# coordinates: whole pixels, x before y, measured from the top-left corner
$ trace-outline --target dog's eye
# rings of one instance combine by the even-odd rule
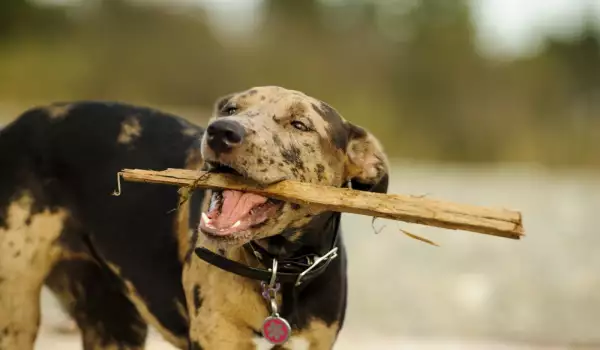
[[[227,105],[221,110],[222,114],[230,116],[236,114],[238,109],[237,108],[236,106],[232,105]]]
[[[301,131],[305,132],[310,130],[305,124],[299,121],[292,121],[291,124],[293,127]]]

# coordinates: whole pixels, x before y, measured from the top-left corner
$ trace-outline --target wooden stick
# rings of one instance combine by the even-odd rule
[[[251,183],[242,178],[227,174],[215,174],[192,170],[170,169],[159,171],[136,169],[124,169],[118,174],[126,181],[164,184],[180,186],[240,190],[299,204],[312,205],[320,209],[358,214],[391,219],[449,229],[463,230],[513,239],[519,239],[524,233],[521,213],[516,211],[488,208],[440,201],[421,197],[392,194],[383,194],[311,184],[287,180],[262,188]],[[115,195],[120,195],[120,184]]]

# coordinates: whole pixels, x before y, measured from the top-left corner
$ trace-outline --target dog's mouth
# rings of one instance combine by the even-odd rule
[[[277,214],[279,208],[283,205],[282,201],[272,199],[252,193],[233,190],[213,190],[211,196],[208,210],[201,215],[200,228],[204,233],[215,238],[233,239],[248,235],[249,231],[263,225]],[[241,174],[229,166],[219,165],[210,170],[212,172],[229,173],[241,176]]]

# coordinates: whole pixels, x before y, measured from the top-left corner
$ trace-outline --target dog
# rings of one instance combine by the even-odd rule
[[[228,190],[220,191],[206,192],[199,228],[192,239],[192,249],[198,256],[191,254],[185,260],[183,277],[190,320],[190,340],[192,349],[252,349],[261,348],[294,349],[331,349],[344,322],[347,295],[346,256],[339,226],[340,213],[313,209],[309,206],[269,199],[254,194]],[[223,97],[218,101],[201,142],[201,150],[205,171],[232,173],[263,186],[287,180],[385,193],[388,187],[389,169],[387,158],[379,141],[366,130],[347,121],[331,106],[301,92],[273,86],[255,88]],[[321,270],[311,276],[301,274],[311,267]],[[280,321],[269,330],[265,329],[273,319]],[[275,261],[286,278],[275,272]]]
[[[118,197],[110,195],[115,190],[117,172],[126,167],[157,169],[176,167],[198,169],[200,165],[200,139],[204,130],[178,117],[155,110],[118,103],[85,101],[74,103],[60,103],[29,109],[0,132],[0,350],[33,350],[40,317],[39,301],[40,289],[45,285],[53,292],[81,330],[83,349],[143,349],[149,324],[154,327],[171,343],[179,349],[188,349],[189,320],[181,278],[183,262],[189,243],[188,222],[173,210],[179,201],[177,187],[123,183],[123,194]]]
[[[143,349],[148,325],[155,327],[171,344],[182,349],[331,349],[344,322],[347,296],[346,256],[339,224],[341,214],[237,191],[195,190],[184,203],[175,187],[123,182],[121,197],[111,196],[118,171],[123,168],[163,169],[183,168],[235,174],[262,186],[288,179],[310,183],[386,193],[390,168],[382,146],[370,132],[343,119],[333,107],[301,92],[273,86],[257,87],[218,99],[206,129],[161,111],[119,103],[87,102],[56,104],[29,110],[0,132],[0,259],[0,350],[33,349],[39,321],[39,290],[45,283],[58,297],[81,329],[84,349]]]

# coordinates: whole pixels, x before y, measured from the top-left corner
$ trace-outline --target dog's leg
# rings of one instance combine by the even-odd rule
[[[78,258],[59,262],[48,277],[47,284],[56,295],[65,308],[75,320],[82,333],[84,350],[108,350],[112,349],[127,350],[136,350],[143,349],[147,333],[147,326],[134,306],[125,295],[122,282],[110,271],[99,266],[94,260]]]
[[[8,280],[4,278],[0,280],[0,350],[32,350],[36,338],[40,314],[39,305],[39,296],[42,285],[33,280],[29,280],[24,276],[20,281]],[[1,259],[3,264],[6,259]]]
[[[326,350],[332,349],[337,337],[339,330],[339,323],[335,322],[328,324],[323,321],[314,318],[307,326],[306,328],[292,335],[288,345],[289,349],[303,349]]]
[[[45,210],[34,207],[35,202],[33,198],[24,193],[21,197],[11,202],[6,209],[6,220],[0,221],[0,350],[29,350],[33,349],[40,319],[40,292],[45,278],[60,254],[60,249],[56,242],[62,232],[67,213],[63,209]]]

